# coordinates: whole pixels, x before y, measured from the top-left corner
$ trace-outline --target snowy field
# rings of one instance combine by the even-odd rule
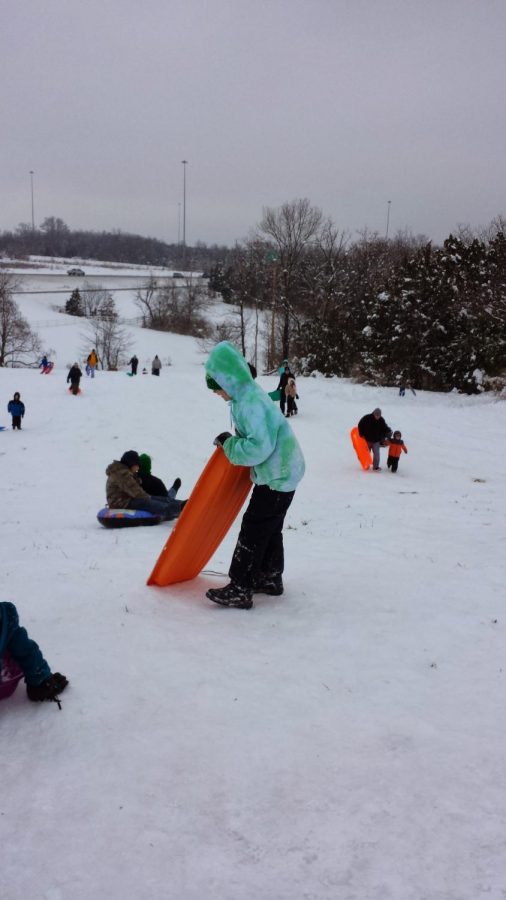
[[[54,373],[0,369],[0,425],[10,426],[6,403],[18,389],[27,407],[22,432],[0,431],[3,599],[16,603],[23,624],[40,644],[51,667],[71,679],[62,706],[29,703],[23,685],[0,706],[2,781],[0,796],[0,900],[462,900],[503,900],[506,896],[506,783],[504,562],[506,406],[498,398],[420,393],[415,397],[318,377],[299,381],[300,415],[292,422],[306,455],[307,473],[285,520],[285,595],[276,599],[258,595],[251,611],[221,609],[204,599],[206,588],[226,582],[212,573],[169,589],[146,587],[146,580],[173,525],[106,532],[95,519],[105,500],[105,467],[129,448],[152,455],[154,473],[169,483],[179,474],[185,499],[212,451],[213,436],[229,427],[227,406],[204,387],[203,356],[190,338],[129,328],[141,367],[156,354],[167,361],[160,378],[99,372],[94,380],[84,378],[79,398],[66,393],[66,365],[81,357],[83,323],[52,311],[52,297],[32,296],[15,299],[57,357]],[[400,429],[408,447],[397,472],[362,473],[348,437],[350,427],[379,404],[390,427]],[[239,527],[239,520],[208,566],[213,572],[226,573]],[[275,378],[259,378],[266,390],[276,387]]]

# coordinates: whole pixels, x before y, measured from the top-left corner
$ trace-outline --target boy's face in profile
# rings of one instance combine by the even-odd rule
[[[226,402],[227,401],[231,400],[231,398],[227,393],[225,390],[221,389],[219,390],[215,390],[214,393],[219,396],[223,398]]]

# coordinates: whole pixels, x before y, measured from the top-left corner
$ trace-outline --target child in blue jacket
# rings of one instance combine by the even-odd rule
[[[20,397],[20,392],[15,392],[13,398],[13,399],[9,401],[7,408],[12,417],[12,427],[14,431],[16,429],[21,430],[21,421],[25,413],[25,406]]]

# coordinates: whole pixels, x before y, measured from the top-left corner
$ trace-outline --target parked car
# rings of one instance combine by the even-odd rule
[[[82,269],[77,267],[73,267],[68,270],[67,273],[70,276],[83,276],[86,274],[85,273]]]
[[[179,272],[173,272],[172,277],[175,278],[180,278],[180,279],[184,278],[184,277],[183,273]]]

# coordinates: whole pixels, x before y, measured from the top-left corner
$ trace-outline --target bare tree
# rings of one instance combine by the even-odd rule
[[[110,306],[112,299],[112,295],[105,289],[99,286],[93,289],[89,288],[86,282],[85,287],[81,293],[82,310],[85,317],[90,318],[101,314],[101,310]]]
[[[165,317],[165,309],[166,305],[161,296],[158,284],[155,278],[151,277],[143,288],[137,290],[134,302],[141,312],[142,318],[142,326],[146,328],[157,328]]]
[[[259,230],[262,237],[266,236],[271,240],[277,255],[277,259],[273,276],[273,321],[277,311],[281,312],[282,324],[282,337],[281,356],[289,357],[291,335],[291,318],[301,301],[301,267],[307,249],[318,236],[322,224],[323,216],[321,210],[312,206],[306,197],[283,204],[279,209],[264,208]],[[276,333],[273,322],[272,333]],[[271,358],[267,365],[274,363]],[[273,347],[270,354],[274,353]]]
[[[83,336],[83,357],[88,354],[90,345],[95,348],[101,367],[115,372],[126,360],[131,348],[131,342],[127,331],[122,327],[118,323],[113,299],[109,295],[108,300],[101,306],[101,312],[91,318],[88,324],[87,332]]]
[[[12,298],[12,293],[16,286],[9,274],[0,271],[0,367],[30,367],[38,363],[41,355],[41,343],[37,334],[32,331],[27,321],[21,314],[18,306]]]

